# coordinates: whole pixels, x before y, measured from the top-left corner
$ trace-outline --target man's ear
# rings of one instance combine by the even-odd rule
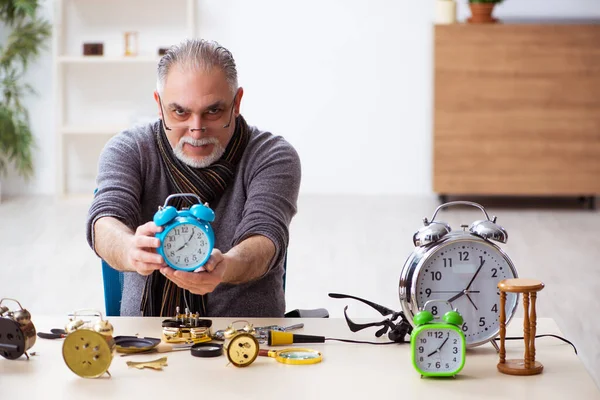
[[[244,92],[243,88],[241,87],[239,87],[236,98],[235,103],[235,114],[236,118],[240,113],[240,110],[241,102]]]
[[[161,106],[159,93],[155,90],[154,93],[154,98],[157,104],[159,118],[164,120],[164,118],[162,114],[162,108]]]

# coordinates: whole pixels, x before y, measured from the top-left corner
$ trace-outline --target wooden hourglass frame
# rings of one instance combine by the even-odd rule
[[[535,360],[535,354],[536,318],[536,304],[537,292],[541,291],[545,285],[540,281],[532,279],[506,279],[498,283],[498,287],[500,291],[500,360],[497,366],[498,370],[503,373],[513,375],[533,375],[541,373],[543,369],[543,365],[539,362]],[[506,315],[505,310],[506,296],[506,292],[522,294],[524,311],[524,340],[525,348],[524,359],[516,359],[506,360],[505,342],[506,332]]]

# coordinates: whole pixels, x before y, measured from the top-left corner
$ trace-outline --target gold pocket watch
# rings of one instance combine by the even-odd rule
[[[108,321],[103,319],[101,312],[94,310],[79,310],[74,313],[72,318],[65,328],[67,335],[64,341],[62,350],[63,358],[66,364],[72,372],[81,377],[88,378],[96,378],[101,376],[105,373],[110,376],[108,369],[110,366],[115,352],[116,346],[113,336],[113,325]],[[98,316],[100,319],[93,323],[89,321],[84,321],[77,318],[77,314],[82,315],[81,313],[86,311],[92,311],[94,316]]]
[[[19,358],[24,354],[29,359],[27,352],[36,342],[36,330],[32,322],[30,313],[25,309],[21,305],[17,300],[6,298],[0,299],[0,355],[7,359],[13,360]],[[1,305],[7,300],[12,301],[19,305],[19,310],[11,311],[7,306]]]

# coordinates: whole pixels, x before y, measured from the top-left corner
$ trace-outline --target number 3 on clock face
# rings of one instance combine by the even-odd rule
[[[460,328],[466,337],[467,345],[478,345],[495,337],[499,331],[499,294],[497,285],[502,279],[516,278],[516,273],[508,257],[497,247],[482,240],[462,240],[448,243],[439,247],[431,254],[427,256],[419,270],[414,289],[417,306],[422,307],[428,300],[439,299],[447,301],[463,315],[464,322]],[[506,308],[507,316],[512,316],[517,304],[517,295],[510,292],[507,296]],[[434,316],[442,315],[450,309],[443,309],[443,304],[431,305],[430,310]]]

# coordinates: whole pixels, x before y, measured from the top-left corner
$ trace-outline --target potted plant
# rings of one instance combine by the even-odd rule
[[[498,20],[492,16],[493,10],[496,4],[502,2],[502,0],[469,0],[469,4],[471,12],[471,16],[468,20],[468,22],[473,23],[494,23]]]
[[[29,65],[39,54],[43,47],[46,40],[51,34],[51,24],[38,16],[39,0],[0,0],[0,27],[9,38],[0,42],[0,174],[5,175],[11,163],[14,167],[18,174],[27,179],[33,174],[32,152],[34,140],[29,123],[29,114],[22,102],[24,95],[34,92],[31,86],[23,82],[23,76]]]

